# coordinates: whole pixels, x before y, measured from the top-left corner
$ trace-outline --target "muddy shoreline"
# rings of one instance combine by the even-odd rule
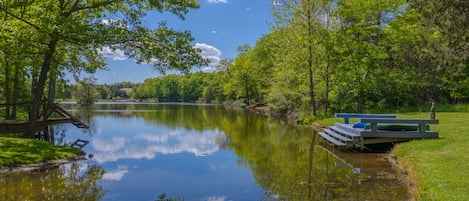
[[[0,174],[4,174],[20,172],[31,171],[40,171],[48,169],[56,168],[62,165],[82,160],[86,160],[86,156],[77,156],[77,157],[62,159],[53,160],[45,162],[37,163],[33,164],[29,164],[12,166],[0,166]]]

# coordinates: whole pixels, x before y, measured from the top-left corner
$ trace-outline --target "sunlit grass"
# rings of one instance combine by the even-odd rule
[[[417,185],[418,194],[422,200],[469,200],[469,122],[469,113],[440,113],[435,114],[440,121],[439,125],[432,125],[431,129],[439,132],[440,139],[432,140],[415,140],[407,143],[403,143],[395,152],[399,162],[406,164],[410,164],[410,171],[414,172],[410,175],[415,175],[415,181]],[[398,115],[400,117],[415,118],[428,118],[428,113],[414,113]]]
[[[49,161],[49,160],[60,159],[75,157],[78,155],[84,153],[79,149],[75,148],[66,146],[55,146],[51,145],[47,142],[29,139],[14,138],[4,137],[0,137],[0,166],[12,166],[26,164],[30,164]]]

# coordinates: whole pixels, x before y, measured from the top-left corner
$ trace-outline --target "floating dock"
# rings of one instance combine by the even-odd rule
[[[433,119],[422,119],[398,118],[394,115],[380,114],[367,114],[345,113],[338,113],[334,116],[344,118],[344,123],[336,123],[319,133],[320,136],[330,143],[340,148],[350,148],[360,146],[361,150],[367,145],[373,144],[388,143],[407,141],[414,139],[431,139],[438,138],[438,133],[430,130],[430,124],[438,124],[440,121]],[[357,123],[351,124],[349,118],[356,118],[360,120]]]

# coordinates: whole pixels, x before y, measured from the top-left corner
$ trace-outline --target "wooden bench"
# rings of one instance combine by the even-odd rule
[[[344,118],[344,122],[345,124],[349,124],[349,119],[352,118],[361,118],[359,119],[366,118],[396,118],[396,115],[392,114],[369,114],[351,113],[336,113],[335,116],[337,118]]]
[[[427,129],[429,124],[438,124],[439,122],[438,120],[428,119],[417,119],[411,118],[413,119],[405,118],[377,118],[379,119],[371,118],[362,118],[361,122],[370,124],[371,129],[366,131],[361,132],[362,137],[387,137],[410,138],[437,138],[439,133],[430,131]],[[401,124],[405,124],[407,125],[412,124],[417,125],[417,131],[395,131],[379,130],[378,125],[379,123],[393,124],[397,125]]]

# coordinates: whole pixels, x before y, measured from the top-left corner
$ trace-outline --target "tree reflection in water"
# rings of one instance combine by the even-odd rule
[[[0,200],[5,201],[16,201],[23,200],[40,201],[44,200],[59,201],[77,201],[75,200],[92,201],[99,200],[104,197],[104,192],[100,184],[100,181],[103,177],[104,171],[101,167],[90,161],[79,161],[56,168],[37,172],[21,172],[17,173],[0,175]]]
[[[373,160],[372,156],[357,153],[351,154],[350,161],[345,161],[340,154],[336,154],[320,146],[316,134],[309,128],[292,126],[282,122],[277,122],[249,114],[245,114],[244,118],[237,117],[226,121],[221,121],[221,128],[227,134],[230,148],[235,151],[243,165],[250,169],[258,184],[266,191],[260,200],[299,200],[303,201],[328,200],[408,200],[408,195],[405,187],[395,188],[401,186],[396,178],[382,178],[383,174],[393,174],[391,169],[387,167],[375,167],[371,164]],[[360,167],[363,171],[357,171]]]

